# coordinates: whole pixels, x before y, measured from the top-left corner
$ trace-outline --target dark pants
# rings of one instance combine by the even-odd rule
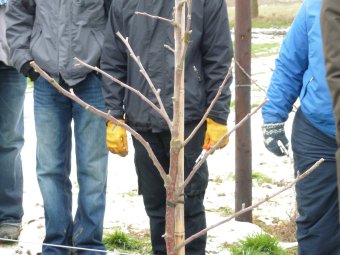
[[[139,191],[143,196],[145,209],[150,221],[151,237],[152,246],[154,255],[166,255],[166,249],[165,241],[162,236],[165,232],[165,223],[166,195],[163,181],[143,146],[133,137],[133,142],[135,150],[135,164],[138,177]],[[186,188],[185,193],[185,224],[186,238],[192,235],[206,227],[205,210],[203,203],[205,191],[208,181],[208,172],[207,165],[204,164]],[[159,161],[167,172],[169,168],[169,156],[171,136],[169,132],[156,133],[148,132],[139,132],[150,145]],[[185,177],[190,172],[197,158],[201,154],[205,131],[205,126],[203,126],[192,140],[185,148]],[[205,255],[206,234],[190,243],[186,247],[186,255]],[[197,125],[195,124],[186,125],[186,136]]]
[[[337,147],[335,139],[326,135],[312,126],[300,110],[296,114],[293,125],[292,136],[292,148],[294,155],[294,161],[295,175],[298,170],[300,174],[307,170],[320,158],[324,158],[325,162],[323,163],[308,176],[296,184],[296,192],[297,204],[299,215],[297,219],[297,235],[299,255],[340,255],[340,227],[338,219],[339,212],[338,205],[337,176],[336,171],[335,152]]]

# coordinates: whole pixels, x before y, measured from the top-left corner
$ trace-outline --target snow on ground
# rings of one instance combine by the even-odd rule
[[[0,254],[8,255],[17,254],[29,254],[34,255],[41,251],[41,243],[44,237],[44,220],[43,205],[35,174],[35,135],[33,113],[33,96],[32,89],[27,90],[25,105],[25,136],[26,142],[22,152],[24,176],[24,204],[25,214],[23,220],[23,228],[20,238],[20,243],[13,245],[0,245]],[[118,227],[125,231],[148,231],[148,221],[143,207],[142,198],[137,195],[137,181],[133,163],[133,148],[130,138],[129,156],[122,158],[111,154],[109,158],[109,169],[107,193],[107,206],[104,223],[105,232]],[[209,185],[206,194],[205,204],[207,212],[207,220],[208,226],[216,223],[226,218],[221,213],[221,208],[226,208],[232,212],[234,207],[234,199],[235,143],[233,134],[227,147],[214,153],[208,160],[210,172]],[[293,180],[293,172],[292,163],[289,158],[278,158],[268,152],[263,145],[261,127],[262,122],[260,111],[251,118],[252,136],[252,164],[253,172],[259,172],[273,180],[272,182],[260,185],[254,181],[253,194],[253,204],[281,189],[275,183],[287,183]],[[238,222],[233,220],[214,229],[209,232],[207,251],[211,254],[225,255],[230,254],[226,249],[222,249],[222,244],[236,242],[247,235],[261,231],[259,227],[253,224]],[[295,208],[294,190],[291,189],[253,210],[253,215],[265,222],[269,223],[275,219],[288,220]],[[271,71],[274,66],[274,57],[253,59],[253,74],[252,78],[256,80],[258,84],[266,88],[269,82]],[[264,99],[265,95],[262,91],[253,86],[252,93],[252,103],[259,103]],[[76,203],[77,188],[75,174],[75,165],[73,161],[72,179],[74,184],[74,194]],[[292,114],[286,125],[287,137],[290,137],[291,120],[294,114]],[[229,119],[229,130],[235,125],[234,112],[232,112]]]

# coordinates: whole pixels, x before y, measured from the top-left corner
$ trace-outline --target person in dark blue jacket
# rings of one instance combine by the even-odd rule
[[[130,54],[117,35],[118,30],[124,37],[129,37],[130,46],[139,58],[150,78],[157,88],[167,113],[172,117],[173,107],[174,81],[174,53],[163,45],[174,47],[174,28],[170,23],[135,14],[137,12],[145,12],[156,16],[172,19],[174,5],[174,1],[168,0],[113,0],[106,31],[101,60],[101,68],[114,77],[130,85],[155,103],[156,98],[136,64],[129,56]],[[191,32],[185,62],[185,136],[187,137],[202,118],[217,92],[230,67],[233,55],[232,43],[228,23],[225,0],[193,0],[192,9]],[[111,115],[123,121],[136,130],[150,145],[163,168],[167,171],[170,165],[170,151],[171,133],[167,124],[164,119],[137,95],[109,80],[104,78],[103,91],[106,105]],[[163,181],[144,147],[137,139],[133,138],[134,156],[140,194],[142,194],[146,213],[149,217],[153,255],[166,255],[165,232],[165,216],[166,206],[172,206],[166,200],[166,194]],[[185,178],[189,174],[201,152],[204,144],[214,145],[227,131],[227,124],[231,95],[229,87],[233,79],[230,78],[204,124],[189,143],[185,146],[184,165]],[[208,182],[208,171],[207,164],[203,164],[200,169],[185,190],[185,226],[186,238],[207,227],[203,201]],[[123,156],[128,154],[125,129],[108,122],[107,135],[107,142],[110,152]],[[206,234],[186,245],[186,255],[205,255]],[[225,146],[229,142],[225,138],[220,147]]]
[[[340,226],[338,220],[338,200],[335,153],[337,147],[335,137],[335,124],[332,109],[332,100],[326,83],[320,24],[320,13],[322,0],[305,0],[294,20],[282,44],[280,53],[276,61],[276,66],[267,93],[269,101],[262,109],[264,142],[267,149],[278,156],[284,156],[288,147],[288,140],[285,135],[284,124],[295,102],[299,99],[300,106],[295,114],[291,137],[295,175],[301,174],[308,169],[322,157],[326,160],[306,178],[296,183],[296,196],[298,213],[297,224],[297,236],[299,255],[340,255]]]

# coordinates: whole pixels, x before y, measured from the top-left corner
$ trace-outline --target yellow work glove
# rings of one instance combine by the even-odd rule
[[[128,149],[127,136],[125,128],[119,126],[110,121],[107,122],[106,137],[106,141],[107,147],[110,152],[114,154],[117,154],[123,157],[125,157],[128,153]],[[125,121],[121,119],[120,122],[125,123]]]
[[[227,126],[216,122],[209,118],[207,118],[207,127],[205,135],[204,143],[203,148],[208,149],[216,144],[220,139],[223,136],[228,133],[228,131]],[[220,149],[224,147],[228,144],[230,138],[226,137],[222,141],[217,149]]]

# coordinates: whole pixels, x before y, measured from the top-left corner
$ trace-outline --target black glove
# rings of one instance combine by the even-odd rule
[[[288,150],[289,146],[288,145],[289,143],[284,130],[284,123],[269,123],[267,124],[263,124],[262,128],[265,147],[271,152],[275,154],[277,156],[281,156],[288,155]]]
[[[21,68],[20,71],[25,77],[28,77],[33,81],[37,80],[39,77],[40,76],[39,73],[35,72],[34,68],[30,66],[30,61],[29,61],[25,63],[24,63]]]

